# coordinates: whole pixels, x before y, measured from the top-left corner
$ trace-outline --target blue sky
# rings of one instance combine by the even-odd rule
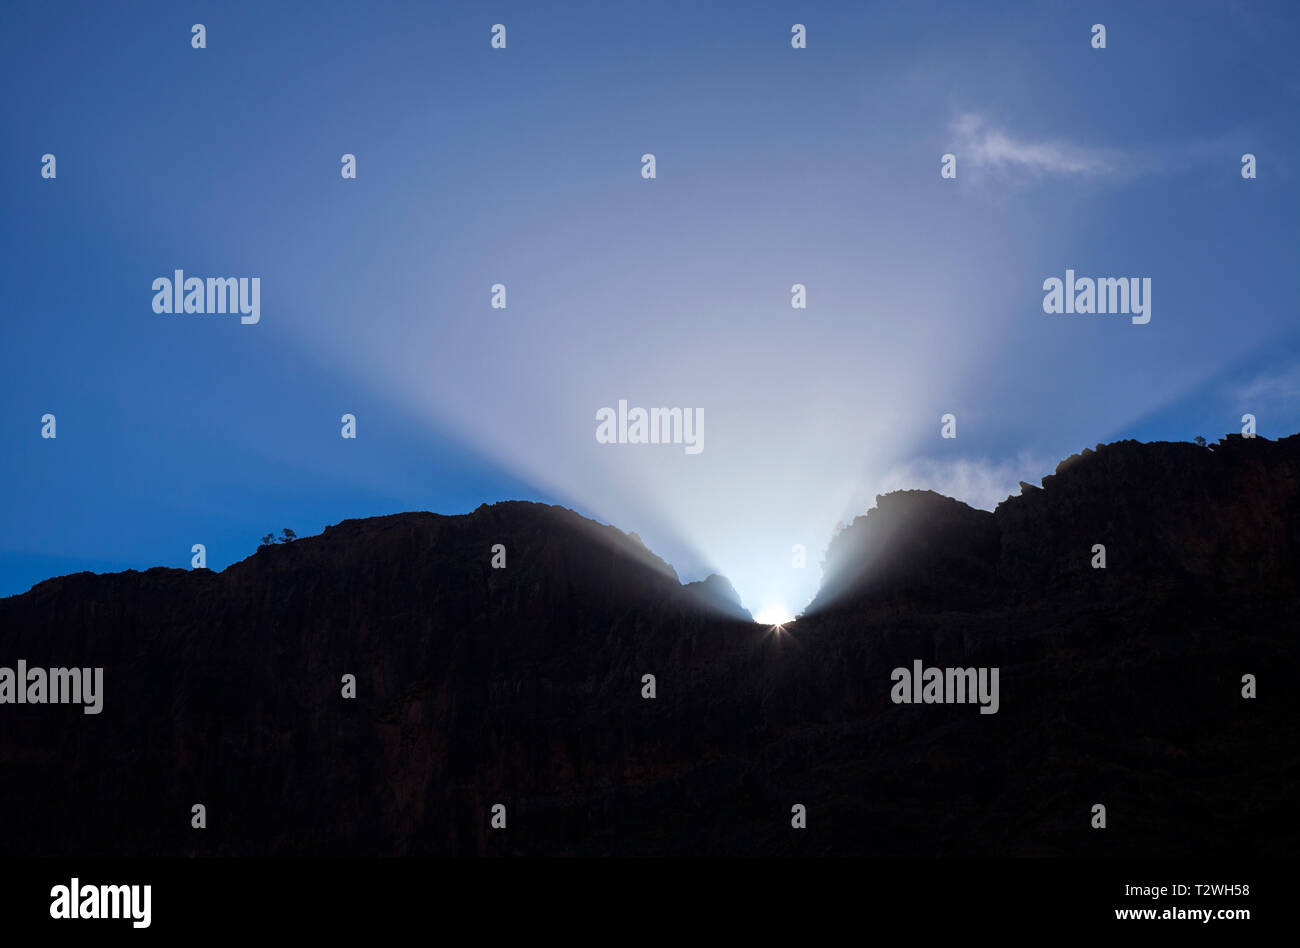
[[[817,561],[836,522],[865,511],[882,489],[931,486],[987,507],[1082,447],[1120,438],[1183,440],[1235,431],[1248,410],[1268,438],[1300,430],[1300,328],[1296,307],[1300,9],[1290,3],[908,3],[8,4],[1,39],[5,278],[0,288],[0,595],[70,571],[186,566],[198,541],[218,570],[252,552],[263,533],[288,526],[305,536],[343,519],[417,509],[454,513],[513,497],[561,503],[640,535],[687,579],[722,571],[752,610],[801,607],[817,586]],[[154,314],[151,281],[180,267],[190,276],[260,276],[262,321]],[[1082,275],[1152,279],[1152,322],[1044,314],[1042,282],[1070,268]],[[694,457],[671,445],[597,444],[594,413],[618,403],[703,408],[706,448]],[[344,411],[358,416],[358,439],[339,437]],[[508,308],[491,309],[489,287],[507,284]],[[939,438],[943,413],[958,416],[958,438]],[[39,437],[43,413],[57,415],[58,439]],[[808,309],[790,308],[793,283],[807,285]],[[806,24],[807,49],[790,48],[791,24]],[[342,154],[357,155],[357,179],[339,177]],[[957,179],[939,177],[942,154],[957,155]],[[190,48],[191,24],[207,26],[207,49]],[[1090,47],[1091,24],[1107,25],[1107,49]],[[489,47],[493,23],[506,24],[507,49]],[[1241,179],[1244,152],[1257,156],[1258,179]],[[40,177],[42,154],[56,155],[57,178]],[[640,175],[645,152],[656,154],[656,179]],[[807,547],[807,569],[792,568],[793,545]]]

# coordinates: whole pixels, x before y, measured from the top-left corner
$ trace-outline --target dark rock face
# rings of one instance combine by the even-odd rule
[[[693,594],[698,602],[706,609],[710,609],[720,616],[743,621],[753,621],[752,614],[744,608],[738,595],[728,580],[717,574],[711,574],[705,580],[685,585],[686,590]]]
[[[996,570],[1001,540],[993,515],[930,491],[895,491],[877,498],[877,506],[833,539],[828,551],[826,575],[811,612],[821,612],[830,604],[842,609],[865,603],[892,602],[899,606],[944,603],[950,606],[995,602],[1002,589]]]
[[[0,603],[0,666],[104,666],[104,711],[96,717],[75,706],[0,705],[0,851],[7,855],[638,854],[1087,855],[1292,854],[1300,841],[1296,630],[1300,612],[1300,435],[1277,442],[1231,438],[1211,450],[1190,445],[1117,443],[1077,457],[991,514],[924,491],[888,495],[832,542],[824,588],[810,612],[779,635],[752,623],[720,576],[686,586],[635,538],[557,507],[503,502],[457,518],[418,513],[342,523],[318,536],[264,549],[223,572],[166,570],[56,578]],[[894,705],[890,697],[892,668],[925,665],[1000,668],[1000,711],[986,716],[973,704]],[[492,804],[507,805],[507,829],[489,828]],[[192,804],[207,806],[208,829],[190,829]],[[1258,676],[1259,698],[1242,699],[1242,675]],[[807,806],[807,830],[790,828],[794,803]],[[1089,827],[1094,803],[1107,806],[1107,829]],[[342,675],[356,675],[357,699],[340,697]],[[1090,567],[1096,543],[1106,545],[1107,569]],[[495,543],[506,546],[507,568],[490,567]],[[646,674],[655,675],[655,700],[641,698]]]

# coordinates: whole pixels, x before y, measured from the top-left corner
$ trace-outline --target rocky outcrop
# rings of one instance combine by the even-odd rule
[[[1021,589],[1067,588],[1091,572],[1092,545],[1106,545],[1106,578],[1119,584],[1143,581],[1193,583],[1204,581],[1274,585],[1295,579],[1300,532],[1300,436],[1274,441],[1232,435],[1209,448],[1187,443],[1142,444],[1131,440],[1102,446],[1065,460],[1043,482],[1043,489],[1008,499],[995,512],[1004,543],[998,572]]]
[[[721,616],[742,621],[753,621],[752,614],[744,608],[738,595],[729,581],[718,574],[711,574],[703,581],[687,584],[685,588],[695,597],[699,604]]]
[[[1300,435],[1275,442],[1233,435],[1208,448],[1189,443],[1117,442],[1067,458],[1037,486],[1022,484],[1022,493],[1004,500],[992,515],[929,491],[897,491],[877,498],[877,506],[851,523],[831,544],[826,575],[811,612],[890,601],[919,607],[987,603],[1009,596],[1021,600],[1106,587],[1111,595],[1141,584],[1189,586],[1205,580],[1274,589],[1295,579],[1300,550]],[[1105,548],[1105,570],[1092,567],[1097,545]]]
[[[826,574],[810,612],[817,613],[830,608],[849,609],[866,604],[890,603],[898,607],[942,603],[945,607],[968,606],[995,600],[1001,593],[997,567],[1000,551],[1000,534],[993,515],[931,491],[897,491],[877,498],[877,506],[854,522],[833,539],[827,554]]]

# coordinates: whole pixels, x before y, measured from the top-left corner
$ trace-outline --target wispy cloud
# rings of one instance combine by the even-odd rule
[[[1300,401],[1300,363],[1288,368],[1263,372],[1243,384],[1236,386],[1230,391],[1230,395],[1246,409],[1253,407],[1274,406],[1280,404],[1292,405]]]
[[[1146,174],[1185,171],[1203,164],[1223,161],[1225,155],[1239,156],[1253,136],[1244,130],[1226,131],[1215,138],[1124,148],[1087,146],[1058,139],[1036,139],[999,126],[980,114],[969,112],[958,116],[949,123],[950,146],[964,168],[1032,179],[1060,177],[1127,179]]]
[[[966,113],[954,119],[950,126],[959,158],[976,167],[1005,171],[1024,171],[1036,176],[1057,175],[1101,176],[1114,173],[1119,165],[1118,156],[1112,151],[1084,147],[1061,141],[1031,141],[989,124],[983,117],[973,113]]]

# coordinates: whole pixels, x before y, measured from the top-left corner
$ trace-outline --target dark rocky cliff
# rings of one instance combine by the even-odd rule
[[[557,507],[503,502],[457,518],[417,513],[343,523],[318,536],[264,549],[223,572],[166,570],[56,578],[0,603],[0,665],[104,666],[105,710],[95,717],[67,706],[0,706],[0,850],[8,855],[627,854],[1290,854],[1300,840],[1293,804],[1299,786],[1295,635],[1300,614],[1300,435],[1280,441],[1229,439],[1212,450],[1187,444],[1115,443],[1064,461],[1055,475],[987,513],[925,491],[889,494],[832,542],[824,588],[809,613],[779,635],[749,622],[725,579],[685,585],[635,538]],[[974,705],[893,705],[889,672],[919,659],[930,665],[1000,667],[1000,712],[982,716]],[[508,829],[489,829],[489,808],[507,805]],[[790,806],[808,806],[808,829],[790,829]],[[191,804],[207,806],[208,829],[190,829]],[[1241,675],[1259,676],[1259,698],[1241,698]],[[1092,804],[1107,805],[1108,828],[1089,828]],[[342,674],[357,676],[357,699],[340,697]],[[508,568],[490,568],[494,543],[506,545]],[[1106,545],[1107,569],[1090,567],[1094,543]],[[642,675],[656,675],[657,698],[642,699]]]

